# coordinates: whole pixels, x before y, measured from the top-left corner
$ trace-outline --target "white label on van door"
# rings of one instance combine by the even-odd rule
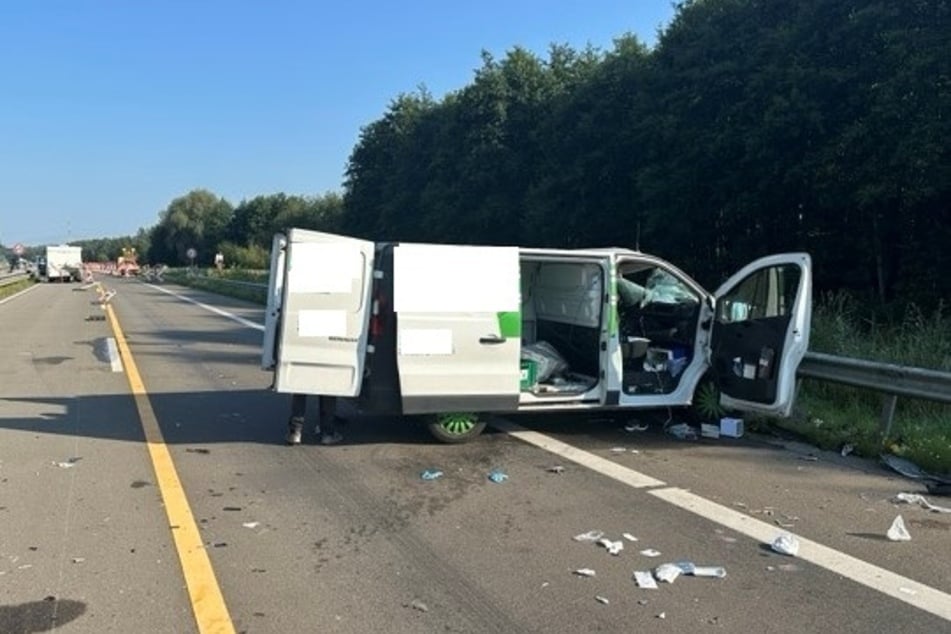
[[[293,293],[348,293],[352,291],[353,279],[362,279],[364,262],[359,248],[344,244],[306,243],[294,243],[292,250],[292,258],[289,264],[288,283],[288,290]]]
[[[452,331],[448,329],[406,329],[399,332],[398,354],[402,355],[453,355],[453,346]]]
[[[301,310],[298,315],[298,337],[345,337],[347,333],[347,312],[342,310]]]
[[[518,248],[512,247],[492,247],[445,245],[401,244],[394,249],[394,311],[399,312],[424,313],[495,312],[518,311],[520,305]]]

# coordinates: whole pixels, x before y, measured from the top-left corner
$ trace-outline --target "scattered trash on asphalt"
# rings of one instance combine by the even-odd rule
[[[718,566],[696,566],[693,562],[685,561],[683,562],[677,562],[676,564],[684,574],[691,575],[697,577],[704,577],[723,578],[727,575],[725,568]]]
[[[667,434],[682,440],[693,440],[697,439],[697,433],[695,429],[685,423],[680,423],[667,427],[665,430]]]
[[[241,525],[246,528],[251,529],[257,528],[260,524],[261,523],[257,521],[254,521],[250,522],[246,522]]]
[[[582,568],[574,571],[573,574],[579,576],[588,578],[596,576],[595,570],[587,568]]]
[[[890,454],[882,454],[881,459],[886,466],[908,478],[918,480],[922,482],[930,493],[941,495],[947,495],[951,494],[951,478],[940,476],[926,472],[914,463],[904,458]]]
[[[664,612],[662,612],[656,615],[656,618],[661,619],[666,619],[666,613]]]
[[[565,471],[565,467],[560,465],[555,465],[555,466],[548,467],[547,472],[558,474],[564,473]]]
[[[580,534],[573,537],[574,540],[580,542],[596,542],[604,536],[604,532],[599,530],[592,530],[585,533]]]
[[[659,565],[655,568],[653,573],[655,578],[659,581],[669,583],[673,583],[674,581],[682,572],[681,568],[675,564],[669,563]]]
[[[405,606],[424,613],[428,612],[429,610],[428,606],[424,603],[418,599],[414,599],[413,601],[408,604],[405,604]]]
[[[433,469],[427,469],[422,472],[420,476],[424,480],[434,480],[440,478],[445,474],[441,470]]]
[[[643,432],[649,430],[649,425],[639,423],[635,420],[634,420],[627,423],[624,428],[625,431],[630,433],[637,432]]]
[[[222,508],[223,511],[235,512],[243,510],[241,509],[243,508],[236,506],[227,506]]]
[[[60,468],[72,468],[83,458],[79,457],[71,457],[65,461],[59,462],[54,461],[53,463]]]
[[[625,539],[631,542],[637,542],[638,538],[632,534],[630,533],[623,533],[622,536]]]
[[[609,604],[609,599],[605,597],[598,595],[595,598],[598,602],[602,604],[607,605]]]
[[[851,443],[847,443],[842,446],[840,453],[841,457],[845,457],[849,455],[854,451],[855,447]]]
[[[891,525],[886,534],[889,540],[894,541],[911,541],[911,534],[908,532],[901,515],[898,515]]]
[[[807,455],[799,456],[798,458],[799,460],[815,462],[819,460],[820,459],[816,456],[809,454],[811,455]]]
[[[186,452],[191,453],[204,454],[206,455],[211,453],[209,449],[205,448],[186,448]]]
[[[75,564],[79,564],[85,562],[85,558],[80,557],[76,557],[71,560]]]
[[[640,551],[641,555],[652,558],[660,556],[662,553],[657,550],[652,548],[648,548]]]
[[[598,539],[598,544],[605,547],[611,555],[617,556],[623,549],[623,542],[619,541],[613,541],[606,538]]]
[[[546,581],[541,584],[541,588],[545,588],[549,586],[550,584],[550,582]]]
[[[501,483],[508,479],[509,476],[500,470],[492,470],[488,475],[488,479],[495,483]]]
[[[617,446],[619,447],[612,447],[609,452],[616,453],[626,453],[627,449],[624,447]]]
[[[774,520],[774,521],[776,525],[782,528],[793,528],[796,526],[795,525],[791,523],[785,522],[779,519]]]
[[[800,544],[798,539],[794,536],[788,533],[782,533],[776,537],[771,544],[772,550],[780,554],[791,556],[796,556],[798,553]]]
[[[647,571],[634,571],[634,579],[638,586],[639,587],[645,589],[658,589],[658,586],[651,572]]]
[[[935,505],[931,503],[923,496],[919,494],[905,493],[898,493],[893,501],[919,505],[933,512],[942,513],[951,513],[951,508]]]

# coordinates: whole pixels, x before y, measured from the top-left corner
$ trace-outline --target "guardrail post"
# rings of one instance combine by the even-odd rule
[[[881,417],[881,425],[883,438],[888,438],[890,434],[897,402],[897,395],[893,394],[887,394],[884,399]]]

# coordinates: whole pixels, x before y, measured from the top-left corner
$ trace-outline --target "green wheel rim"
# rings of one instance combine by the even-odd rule
[[[472,413],[450,413],[437,415],[437,423],[447,434],[454,435],[463,435],[471,431],[477,424],[477,416]]]

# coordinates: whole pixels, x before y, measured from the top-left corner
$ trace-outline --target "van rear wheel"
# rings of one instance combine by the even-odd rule
[[[486,423],[480,420],[478,413],[464,412],[436,414],[427,421],[428,430],[439,442],[456,444],[468,442],[481,434],[486,427]]]

